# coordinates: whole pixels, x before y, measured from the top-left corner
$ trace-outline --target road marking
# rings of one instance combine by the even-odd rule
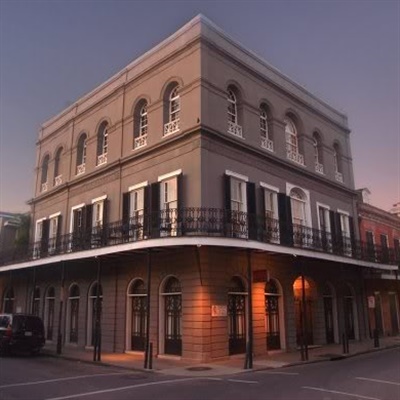
[[[43,384],[55,382],[58,382],[71,380],[84,379],[92,377],[107,376],[122,375],[133,374],[130,372],[123,372],[119,373],[98,374],[84,375],[70,377],[60,378],[48,380],[38,381],[26,382],[15,384],[0,385],[0,389],[12,387],[25,386]]]
[[[71,395],[51,398],[45,400],[62,400],[80,397],[90,396],[107,393],[132,389],[141,387],[152,386],[167,384],[187,381],[194,380],[199,380],[199,378],[184,378],[178,379],[163,381],[153,382],[148,382],[146,383],[133,385],[102,390]]]
[[[372,397],[363,396],[358,394],[343,392],[339,391],[329,390],[321,388],[312,387],[304,386],[303,389],[315,390],[318,391],[331,393],[344,395],[345,396],[350,396],[355,397],[358,399],[378,400],[382,400],[381,399]]]
[[[260,370],[262,371],[256,371],[254,372],[268,374],[285,375],[299,375],[299,373],[291,372],[286,372],[270,371],[266,371]]]
[[[398,382],[396,382],[381,380],[369,378],[360,377],[356,377],[355,379],[368,381],[380,383],[389,384],[400,386],[400,383]]]
[[[242,383],[253,384],[257,384],[260,382],[256,381],[241,380],[237,379],[227,379],[227,381],[231,382]]]

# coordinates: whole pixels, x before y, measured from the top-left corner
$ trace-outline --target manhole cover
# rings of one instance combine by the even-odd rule
[[[203,366],[199,366],[197,367],[191,367],[185,368],[189,371],[205,371],[213,369],[210,367]]]

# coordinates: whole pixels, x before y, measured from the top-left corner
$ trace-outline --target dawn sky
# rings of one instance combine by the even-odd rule
[[[121,69],[133,60],[177,30],[197,14],[202,13],[235,39],[329,104],[348,115],[349,121],[356,188],[367,187],[372,191],[371,203],[386,210],[400,200],[400,1],[127,1],[36,1],[0,0],[0,210],[13,212],[26,211],[29,207],[24,203],[32,197],[36,150],[35,145],[41,124]]]

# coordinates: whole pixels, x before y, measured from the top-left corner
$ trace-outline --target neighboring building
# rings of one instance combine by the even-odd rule
[[[20,225],[20,220],[19,218],[20,214],[4,212],[0,212],[0,252],[12,251],[15,245],[15,241],[17,237],[17,232]]]
[[[400,266],[400,218],[388,212],[373,206],[364,202],[365,198],[364,193],[366,189],[360,189],[359,194],[358,211],[361,239],[366,243],[365,252],[371,260],[380,260],[384,261],[393,258],[398,260],[398,266]],[[399,301],[400,297],[400,280],[399,269],[392,271],[365,271],[366,293],[369,299],[369,316],[371,333],[376,328],[381,335],[397,335],[400,331],[400,305]]]
[[[308,344],[338,343],[343,333],[355,340],[368,336],[368,323],[362,279],[364,269],[391,271],[396,269],[394,258],[372,260],[364,254],[358,237],[356,199],[347,118],[231,39],[205,17],[197,16],[177,32],[42,126],[37,147],[36,186],[32,207],[32,248],[19,259],[0,268],[3,309],[30,309],[44,317],[49,346],[55,346],[56,331],[62,333],[64,346],[92,347],[94,340],[96,303],[102,302],[102,350],[118,352],[143,351],[147,338],[154,344],[154,355],[174,355],[203,362],[244,352],[251,334],[255,355],[270,351],[295,349],[306,337]]]

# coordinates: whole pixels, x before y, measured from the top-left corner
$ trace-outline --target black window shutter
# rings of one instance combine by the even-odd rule
[[[291,210],[291,205],[290,198],[283,193],[278,193],[278,210],[279,216],[280,240],[281,244],[288,246],[293,246],[293,226]]]
[[[100,130],[97,136],[97,156],[101,155],[103,151],[103,136],[104,135],[100,134]],[[97,162],[96,163],[97,165]]]
[[[144,207],[143,228],[143,233],[145,237],[149,236],[150,223],[149,222],[150,213],[149,212],[151,206],[150,203],[150,197],[151,199],[150,192],[150,186],[146,186],[145,188],[144,186]]]
[[[354,218],[350,216],[349,217],[349,222],[350,236],[351,244],[353,255],[355,255],[356,247],[355,237],[355,233]]]
[[[130,208],[130,199],[131,193],[129,192],[124,192],[122,198],[122,221],[123,225],[129,224]]]
[[[341,218],[339,213],[335,212],[335,218],[336,238],[336,249],[339,254],[343,254],[343,239],[341,223]]]
[[[223,213],[224,227],[224,236],[227,236],[231,230],[230,225],[232,219],[231,216],[231,178],[230,176],[225,174],[223,178],[223,185],[224,207]]]
[[[160,236],[160,183],[158,182],[151,184],[151,237],[156,238]]]
[[[102,235],[101,239],[102,243],[102,245],[106,245],[107,244],[108,232],[108,225],[109,205],[109,201],[108,199],[104,199],[103,204],[103,214]]]
[[[248,227],[249,239],[257,240],[257,231],[256,198],[256,190],[255,183],[251,182],[247,182],[246,187],[247,203],[247,207]]]
[[[78,225],[78,210],[74,210],[73,213],[73,233],[76,234],[80,232],[80,229]]]
[[[56,245],[56,250],[58,253],[61,249],[60,250],[61,245],[61,241],[62,225],[62,217],[60,214],[57,218],[57,222]]]
[[[43,220],[42,223],[42,228],[41,247],[41,255],[43,255],[47,254],[48,250],[49,234],[49,220]]]
[[[91,232],[93,225],[93,205],[91,204],[87,205],[83,208],[83,215],[82,215],[85,231],[90,232]]]
[[[331,231],[331,238],[333,248],[336,248],[337,244],[337,230],[336,225],[335,212],[331,210],[329,210],[330,227]]]

